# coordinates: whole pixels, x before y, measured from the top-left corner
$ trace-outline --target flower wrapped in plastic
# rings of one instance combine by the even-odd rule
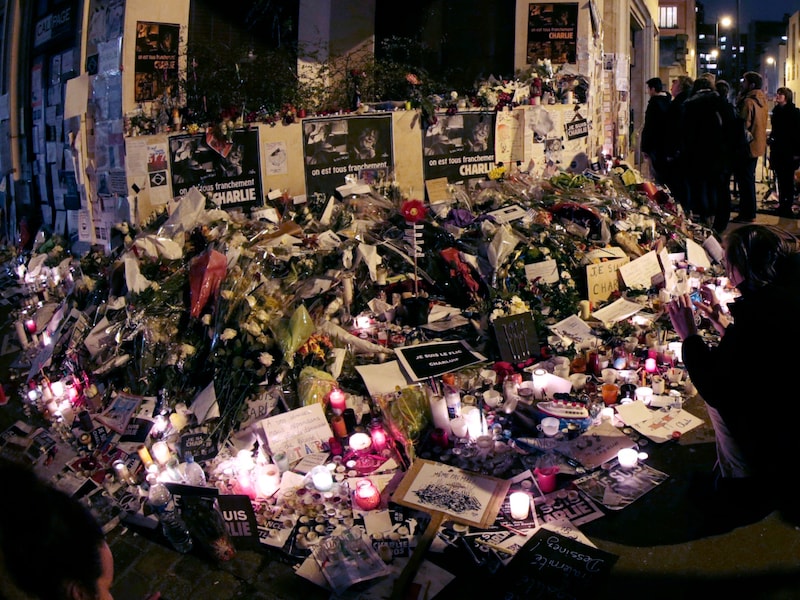
[[[297,394],[300,406],[308,406],[317,403],[324,404],[325,400],[329,395],[331,391],[337,387],[337,381],[332,375],[325,371],[312,367],[306,367],[299,373],[297,384]]]
[[[227,267],[227,261],[225,255],[210,248],[198,256],[192,259],[189,269],[190,279],[190,298],[191,306],[190,313],[193,318],[198,318],[208,303],[213,298],[215,302],[219,293],[221,283],[225,278]]]
[[[294,367],[295,354],[306,341],[311,337],[315,330],[316,326],[305,305],[300,304],[289,319],[281,319],[274,324],[272,329],[279,346],[283,352],[284,359],[290,367]]]
[[[401,444],[405,455],[409,461],[413,461],[415,454],[415,445],[419,440],[422,433],[431,421],[430,405],[422,386],[411,386],[394,393],[376,395],[373,399],[379,406],[382,412],[385,427],[396,441]]]

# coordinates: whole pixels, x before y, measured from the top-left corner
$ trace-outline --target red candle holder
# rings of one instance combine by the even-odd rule
[[[380,492],[376,485],[369,479],[364,479],[357,484],[354,494],[354,498],[357,506],[363,510],[372,510],[378,507],[381,502]]]

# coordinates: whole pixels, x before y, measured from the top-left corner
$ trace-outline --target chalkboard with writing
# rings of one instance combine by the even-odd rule
[[[508,600],[539,598],[586,598],[593,588],[608,575],[619,556],[598,549],[541,527],[517,553],[508,566],[508,577],[503,577],[505,593],[502,597]]]

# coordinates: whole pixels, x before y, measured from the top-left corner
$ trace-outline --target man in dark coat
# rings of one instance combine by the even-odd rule
[[[674,80],[671,87],[672,99],[667,114],[667,122],[665,128],[665,151],[666,173],[665,177],[668,187],[675,199],[681,206],[688,216],[691,209],[688,181],[685,175],[685,162],[682,156],[682,104],[689,97],[694,80],[688,76],[681,75]]]
[[[800,110],[793,102],[793,93],[789,88],[781,87],[776,92],[775,104],[771,117],[771,131],[768,141],[770,152],[770,167],[775,173],[779,199],[779,215],[783,217],[793,217],[794,192],[795,188],[794,181],[795,172],[800,166]]]
[[[666,184],[666,158],[665,153],[667,116],[671,99],[670,95],[663,90],[663,82],[658,78],[651,78],[646,82],[650,98],[646,109],[644,123],[641,136],[640,150],[649,159],[654,178],[657,183]]]

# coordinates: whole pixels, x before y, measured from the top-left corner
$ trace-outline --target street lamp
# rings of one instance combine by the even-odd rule
[[[722,48],[719,35],[720,33],[720,28],[725,29],[730,29],[733,24],[733,20],[729,15],[724,15],[715,22],[715,43],[721,50]],[[723,76],[721,61],[718,61],[717,76]],[[726,38],[726,48],[730,49],[731,47]],[[730,56],[730,50],[728,50],[728,56]],[[720,54],[724,56],[725,52]]]
[[[773,85],[770,75],[770,70],[765,71],[766,79],[764,87],[769,94],[773,93],[773,89],[777,89],[777,85]],[[777,83],[777,66],[776,59],[771,55],[766,57],[766,62],[769,67],[774,67],[776,83]]]

